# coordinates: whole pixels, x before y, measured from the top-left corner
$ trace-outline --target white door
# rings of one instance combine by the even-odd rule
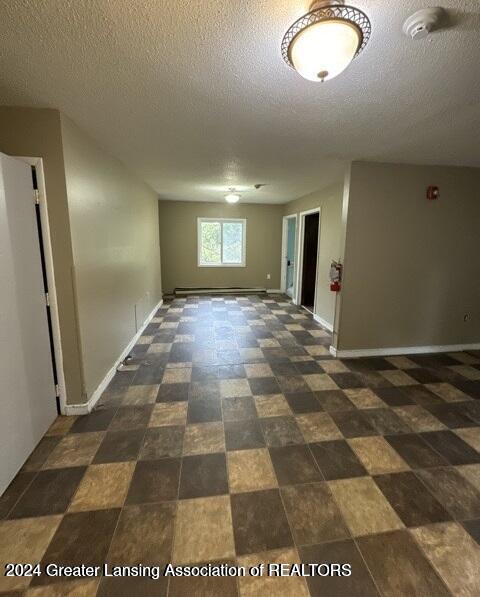
[[[23,162],[0,153],[0,408],[0,491],[1,495],[56,417],[56,402],[40,251],[31,171],[31,167]]]

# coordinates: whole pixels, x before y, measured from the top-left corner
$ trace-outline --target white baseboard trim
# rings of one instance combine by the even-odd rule
[[[350,358],[376,356],[389,356],[415,354],[439,353],[448,352],[458,352],[468,350],[480,350],[480,343],[474,343],[470,344],[439,345],[427,346],[421,346],[394,348],[363,349],[347,350],[339,350],[332,346],[329,348],[332,355],[338,358]]]
[[[313,314],[313,316],[314,320],[327,330],[330,332],[333,332],[333,325],[325,320],[319,316],[315,314]]]
[[[114,376],[120,363],[127,357],[147,326],[153,318],[158,310],[163,304],[163,298],[154,308],[143,323],[141,328],[137,332],[126,347],[122,352],[104,378],[92,394],[88,401],[82,404],[66,404],[64,414],[69,416],[74,415],[84,415],[91,412]]]
[[[267,289],[266,292],[270,294],[286,294],[285,291],[284,291],[280,289]]]

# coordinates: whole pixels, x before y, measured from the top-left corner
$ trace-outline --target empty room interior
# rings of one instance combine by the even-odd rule
[[[205,0],[198,2],[150,0],[1,0],[0,5],[0,393],[0,597],[154,596],[167,597],[414,597],[479,597],[480,587],[480,4],[474,0],[444,0],[436,8],[418,0],[393,1]]]

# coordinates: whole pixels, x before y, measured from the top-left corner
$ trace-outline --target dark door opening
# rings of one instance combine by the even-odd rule
[[[319,212],[306,215],[304,219],[304,235],[303,250],[302,281],[301,305],[313,312],[314,306],[317,267],[318,240],[319,224]]]

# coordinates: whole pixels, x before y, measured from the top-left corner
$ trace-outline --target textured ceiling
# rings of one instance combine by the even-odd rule
[[[194,3],[181,0],[4,0],[0,1],[0,104],[59,108],[113,154],[118,157],[165,198],[188,200],[223,200],[222,191],[229,186],[249,187],[242,200],[257,202],[284,202],[331,183],[340,173],[342,160],[361,159],[418,163],[480,166],[480,4],[474,0],[444,0],[452,27],[439,31],[426,40],[411,41],[402,34],[403,19],[430,3],[414,0],[351,0],[372,20],[373,34],[366,49],[341,76],[322,85],[305,81],[282,62],[279,42],[288,26],[308,9],[308,0],[200,0]],[[261,191],[250,190],[254,183],[267,183]]]

